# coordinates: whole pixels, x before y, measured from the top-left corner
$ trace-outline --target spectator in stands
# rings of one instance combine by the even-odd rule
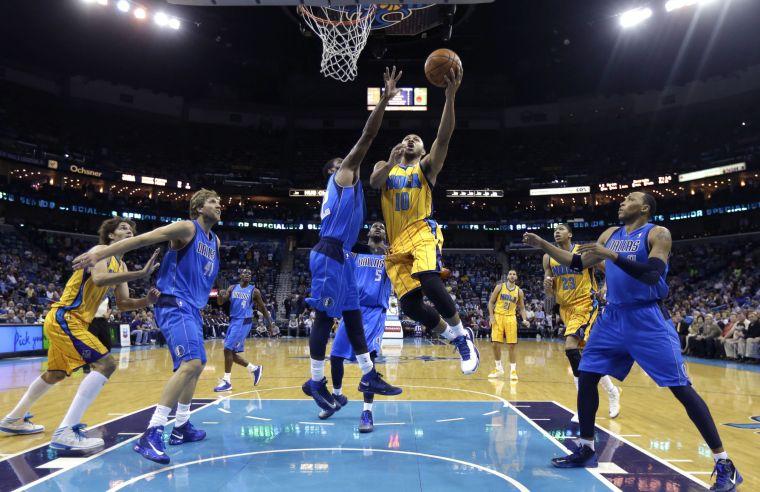
[[[135,314],[134,318],[130,324],[130,336],[134,336],[134,346],[140,346],[147,343],[147,337],[148,331],[143,329],[143,321],[141,311]]]
[[[703,337],[704,319],[701,315],[693,316],[693,320],[689,326],[689,333],[686,338],[686,342],[684,350],[684,353],[690,354],[694,354],[693,343],[696,345],[696,341],[701,339]]]
[[[724,342],[724,348],[727,359],[738,359],[743,358],[746,350],[746,339],[748,323],[743,313],[740,312],[736,314],[736,320],[726,338]]]
[[[680,340],[680,344],[682,352],[685,350],[686,344],[686,339],[689,333],[689,326],[683,318],[683,312],[677,312],[673,315],[672,320],[674,324]]]
[[[749,360],[756,362],[760,361],[760,317],[757,311],[752,311],[748,317],[750,323],[747,330],[746,339],[746,347],[744,357]]]

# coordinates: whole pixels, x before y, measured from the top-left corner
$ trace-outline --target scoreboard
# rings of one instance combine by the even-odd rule
[[[428,91],[426,87],[402,87],[397,95],[389,101],[386,111],[427,111]],[[379,87],[369,87],[367,90],[367,109],[373,111],[380,99],[383,89]]]

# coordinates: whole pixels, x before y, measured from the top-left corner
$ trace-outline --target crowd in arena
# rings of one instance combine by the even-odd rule
[[[740,237],[724,241],[718,240],[675,243],[669,274],[670,295],[666,305],[672,315],[685,353],[696,357],[721,358],[756,363],[760,361],[760,248],[757,239]],[[42,323],[51,303],[60,298],[74,255],[93,246],[95,237],[16,228],[4,225],[0,237],[0,323]],[[522,336],[559,337],[564,327],[552,304],[546,301],[542,286],[541,255],[529,250],[513,249],[489,254],[456,253],[444,255],[444,264],[451,274],[445,281],[446,288],[456,301],[465,324],[472,327],[480,339],[490,335],[487,304],[493,288],[507,270],[514,269],[518,272],[518,283],[524,291],[530,328],[520,328]],[[290,281],[290,292],[277,304],[276,290],[283,254],[283,243],[276,241],[253,242],[237,236],[222,247],[222,266],[217,288],[222,289],[237,281],[240,268],[250,268],[267,307],[284,335],[308,336],[315,315],[304,302],[309,293],[310,280],[307,250],[300,250],[295,254]],[[113,323],[128,323],[135,344],[154,343],[161,338],[151,309],[130,313],[120,313],[112,301],[106,316]],[[225,307],[217,306],[213,297],[203,313],[204,335],[208,338],[223,337],[229,322]],[[129,254],[125,259],[130,269],[141,268],[148,255],[148,250]],[[402,325],[410,336],[431,336],[402,313]],[[129,283],[133,295],[142,295],[150,285],[146,280]]]

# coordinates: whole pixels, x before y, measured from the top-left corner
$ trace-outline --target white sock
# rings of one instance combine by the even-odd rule
[[[584,445],[588,446],[593,450],[595,450],[594,440],[589,440],[581,438],[580,437],[577,441],[578,444],[582,446]]]
[[[574,380],[574,382],[576,389],[577,392],[579,388],[579,381],[578,377],[573,376],[575,377],[573,377]]]
[[[461,322],[461,321],[456,325],[448,325],[447,323],[447,328],[440,335],[450,341],[460,336],[466,336],[467,332],[465,331]]]
[[[498,371],[502,371],[503,373],[503,366],[501,360],[496,360],[495,362],[496,368]]]
[[[334,393],[336,395],[341,395],[342,393],[342,387],[340,388],[334,388],[333,394]]]
[[[715,462],[716,460],[716,462],[721,459],[725,459],[724,460],[728,459],[728,455],[727,452],[724,451],[720,453],[714,453],[713,456]]]
[[[518,364],[514,363],[510,363],[510,367],[511,371],[516,371],[516,365]]]
[[[223,380],[229,383],[231,383],[231,373],[224,373]]]
[[[252,373],[258,366],[254,365],[253,363],[249,363],[246,367],[248,371]]]
[[[107,377],[97,371],[93,370],[82,381],[79,386],[76,394],[64,418],[59,427],[67,427],[80,423],[85,412],[100,392],[105,383],[109,380]]]
[[[157,405],[153,415],[149,423],[148,428],[156,427],[161,426],[161,427],[165,426],[168,420],[168,417],[171,411],[171,408],[161,405]]]
[[[311,380],[319,382],[324,378],[324,370],[325,360],[320,360],[311,359]]]
[[[615,390],[615,387],[610,377],[611,376],[604,376],[600,379],[600,383],[603,389],[609,394],[614,394]]]
[[[32,382],[25,393],[19,401],[16,406],[5,418],[14,419],[22,418],[29,410],[33,404],[54,386],[44,381],[41,376]]]
[[[190,403],[186,404],[178,403],[177,408],[175,419],[175,428],[183,425],[189,420],[190,414]]]
[[[372,409],[373,403],[366,403],[366,401],[363,405],[363,410],[366,411],[372,411]]]
[[[372,370],[374,366],[369,353],[362,354],[357,354],[357,361],[361,370],[363,375],[368,373]]]

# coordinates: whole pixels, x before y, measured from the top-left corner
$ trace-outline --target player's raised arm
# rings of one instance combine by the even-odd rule
[[[424,172],[431,185],[435,185],[437,177],[441,170],[447,154],[449,145],[455,126],[456,121],[455,112],[455,95],[461,84],[463,75],[463,70],[461,66],[456,75],[453,70],[445,77],[446,85],[446,100],[436,139],[432,144],[430,153],[422,160],[421,165]]]
[[[338,185],[342,187],[354,186],[359,177],[359,172],[360,166],[368,151],[381,126],[385,110],[388,103],[399,91],[396,85],[403,72],[396,73],[396,67],[394,66],[391,72],[387,67],[384,76],[384,90],[377,105],[372,112],[369,117],[359,140],[358,141],[341,163],[340,167],[336,173],[335,180]]]
[[[387,161],[378,161],[375,165],[372,173],[370,177],[370,186],[375,189],[381,189],[394,166],[402,161],[404,150],[404,143],[399,143],[393,148]]]
[[[667,263],[672,246],[672,239],[670,231],[666,228],[661,226],[654,226],[649,234],[648,241],[650,251],[647,262],[638,262],[625,256],[604,247],[604,243],[600,243],[579,246],[579,251],[587,251],[610,260],[617,266],[633,278],[649,285],[657,284],[667,268]]]
[[[95,266],[102,259],[112,256],[121,256],[127,252],[144,247],[149,245],[171,241],[186,243],[192,240],[195,233],[195,227],[192,221],[186,220],[170,224],[136,236],[113,243],[106,247],[89,251],[75,258],[72,263],[73,270]]]
[[[161,294],[159,290],[154,287],[150,289],[147,295],[142,298],[130,298],[128,285],[126,282],[118,285],[115,289],[116,304],[118,309],[123,312],[143,309],[153,305],[157,301]]]
[[[234,287],[234,285],[230,285],[227,289],[224,289],[220,291],[218,291],[217,300],[217,305],[219,306],[223,306],[225,302],[227,302],[229,299],[231,295],[232,290]]]
[[[612,227],[601,234],[597,242],[579,246],[580,255],[560,248],[532,233],[525,233],[523,237],[523,243],[539,248],[559,263],[563,265],[578,269],[584,269],[604,261],[605,257],[594,250],[597,245],[603,248],[610,236],[618,228]]]
[[[91,277],[94,284],[99,287],[108,286],[113,286],[142,278],[149,277],[160,265],[157,260],[160,249],[156,249],[151,257],[142,269],[130,272],[124,266],[123,271],[113,272],[108,272],[108,257],[99,261],[92,270]],[[93,249],[102,249],[100,246]]]

